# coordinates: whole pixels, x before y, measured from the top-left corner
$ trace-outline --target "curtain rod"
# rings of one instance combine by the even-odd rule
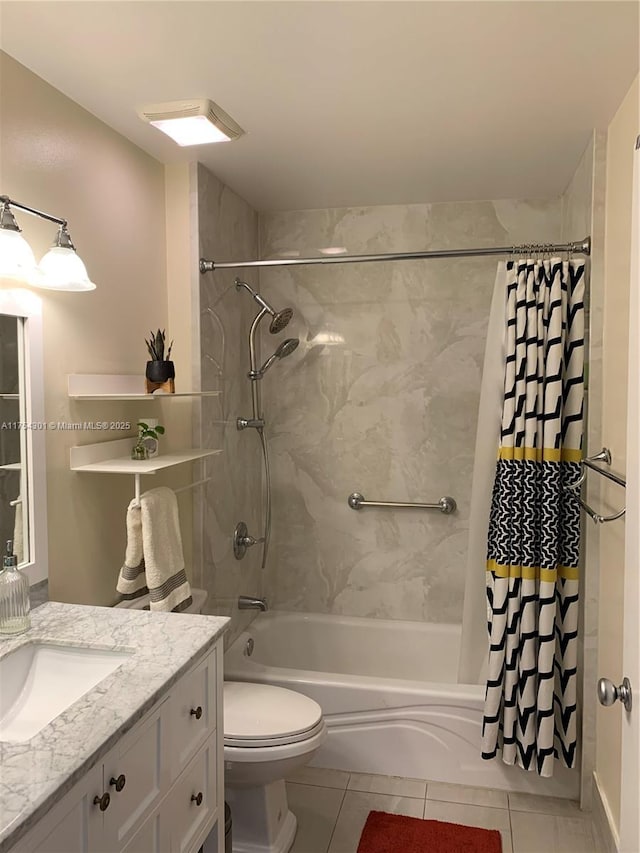
[[[200,260],[200,272],[205,273],[220,269],[231,269],[255,267],[293,266],[302,265],[356,263],[384,261],[483,256],[496,255],[538,254],[542,253],[546,254],[563,252],[590,255],[591,247],[591,237],[586,237],[583,241],[559,244],[527,244],[519,246],[427,251],[365,255],[338,255],[308,258],[289,258],[220,263],[202,258]]]

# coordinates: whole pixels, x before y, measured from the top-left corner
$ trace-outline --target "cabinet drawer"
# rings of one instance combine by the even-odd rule
[[[216,654],[212,651],[197,666],[180,679],[172,689],[169,702],[171,738],[171,780],[176,779],[196,752],[216,728],[216,703],[215,699],[216,677]]]
[[[112,851],[121,850],[135,834],[146,818],[154,809],[169,786],[166,746],[162,742],[167,739],[165,734],[167,705],[165,704],[151,714],[150,718],[137,726],[117,744],[105,759],[103,785],[110,798],[109,808],[104,812],[104,828],[105,838]]]
[[[196,853],[213,826],[217,817],[217,764],[216,739],[213,735],[183,773],[163,805],[170,816],[171,830],[171,853]]]

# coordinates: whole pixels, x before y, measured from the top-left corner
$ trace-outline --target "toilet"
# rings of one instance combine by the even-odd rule
[[[288,806],[284,779],[295,770],[310,761],[325,739],[326,729],[321,707],[312,699],[294,691],[270,685],[247,682],[224,682],[224,741],[225,797],[231,807],[233,818],[233,853],[288,853],[293,843],[298,822]]]
[[[223,712],[224,716],[224,746],[225,798],[231,807],[233,824],[233,853],[288,853],[293,843],[298,822],[288,806],[284,779],[298,768],[308,763],[322,744],[327,734],[320,705],[308,697],[291,690],[270,685],[247,682],[224,682]],[[206,590],[192,588],[192,603],[183,613],[200,613],[207,598]],[[116,607],[135,609],[149,609],[150,595],[120,602]]]

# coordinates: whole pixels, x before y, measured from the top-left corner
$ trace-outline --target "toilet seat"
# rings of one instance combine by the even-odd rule
[[[242,682],[224,682],[224,746],[251,749],[270,747],[274,748],[309,740],[325,730],[321,707],[312,699],[294,691],[270,685]]]
[[[320,732],[324,730],[326,724],[321,719],[314,727],[299,733],[270,738],[248,738],[224,736],[224,746],[243,748],[248,749],[262,747],[271,747],[284,746],[305,741],[313,737]]]

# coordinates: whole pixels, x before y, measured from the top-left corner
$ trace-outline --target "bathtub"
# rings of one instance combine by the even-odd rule
[[[296,690],[316,700],[323,709],[329,736],[311,763],[316,766],[510,790],[578,799],[579,774],[557,765],[552,779],[541,779],[533,773],[504,765],[500,760],[485,761],[479,756],[484,686],[456,684],[461,626],[276,611],[259,614],[246,631],[240,634],[224,656],[224,679],[261,682]],[[254,648],[248,656],[248,645]]]

